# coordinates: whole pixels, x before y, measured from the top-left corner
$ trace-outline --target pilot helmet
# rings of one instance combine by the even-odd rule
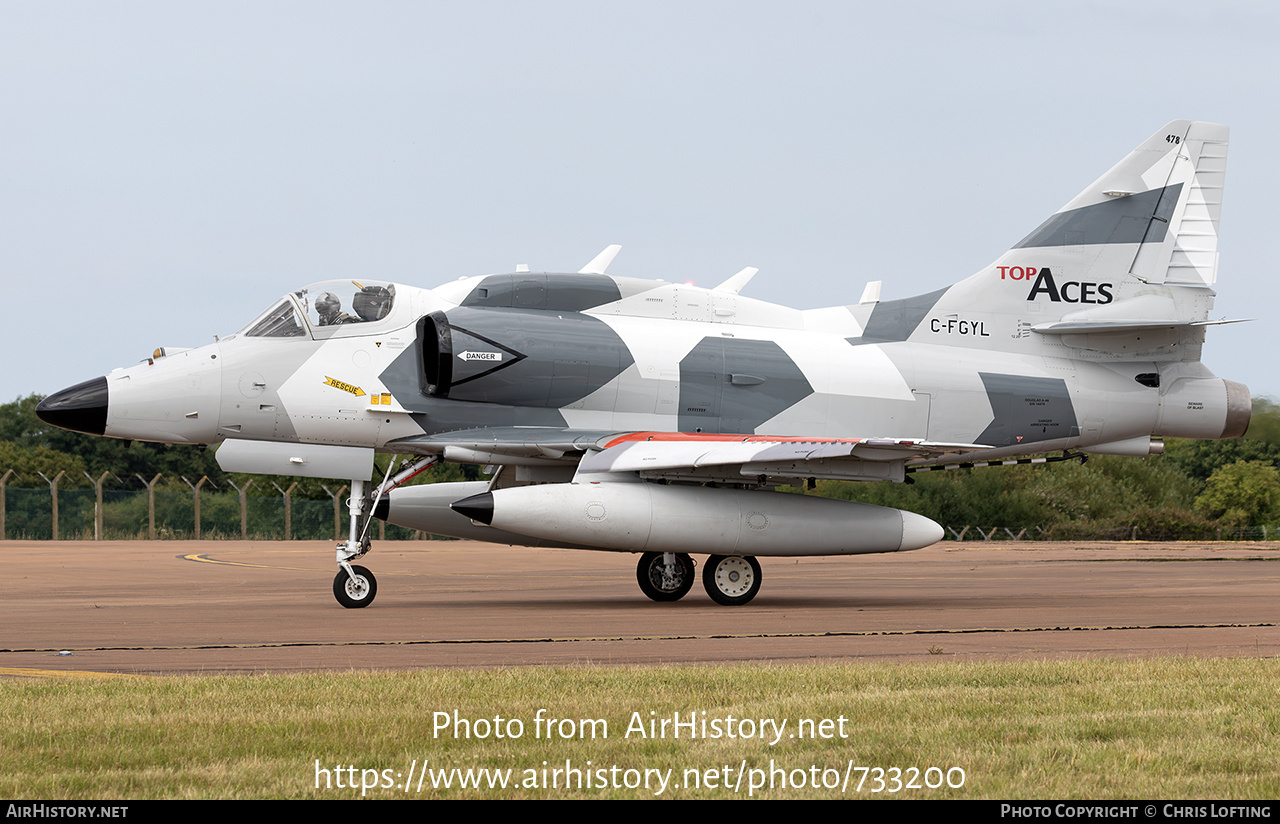
[[[321,315],[326,316],[337,313],[341,310],[341,304],[339,299],[331,292],[325,292],[316,297],[315,304],[316,311]]]

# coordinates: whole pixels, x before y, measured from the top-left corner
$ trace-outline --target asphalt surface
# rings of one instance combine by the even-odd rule
[[[81,675],[245,672],[549,665],[852,660],[934,661],[964,659],[1190,656],[1274,656],[1280,653],[1280,543],[945,543],[910,553],[841,558],[762,559],[763,587],[746,607],[714,605],[699,584],[681,602],[661,604],[645,599],[635,581],[635,555],[503,547],[467,542],[381,542],[361,562],[379,578],[377,600],[366,609],[344,610],[332,597],[333,545],[314,542],[158,542],[4,541],[10,584],[0,602],[0,677],[29,677],[52,671]]]

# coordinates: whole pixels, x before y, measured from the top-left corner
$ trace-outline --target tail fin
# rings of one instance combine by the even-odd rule
[[[1038,268],[1047,265],[1086,280],[1117,278],[1127,274],[1146,282],[1208,286],[1216,282],[1218,233],[1229,130],[1223,125],[1182,120],[1167,124],[1004,255],[996,264],[1011,268],[1028,263]]]
[[[1037,333],[1058,336],[1055,343],[1105,351],[1101,357],[1138,356],[1198,360],[1204,327],[1215,295],[1209,287],[1216,281],[1218,229],[1224,181],[1228,127],[1186,120],[1170,122],[989,266],[947,289],[902,300],[864,303],[846,307],[863,328],[859,343],[909,340],[935,341],[941,334],[950,346],[1022,349]],[[996,330],[1000,318],[1014,327],[995,336],[968,321],[986,321]],[[987,334],[966,334],[955,329],[980,329]],[[1152,327],[1167,330],[1153,335]]]

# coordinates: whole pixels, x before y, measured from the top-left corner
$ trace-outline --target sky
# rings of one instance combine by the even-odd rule
[[[1220,239],[1219,296],[1211,316],[1259,320],[1209,329],[1203,360],[1218,375],[1247,384],[1255,396],[1280,397],[1272,313],[1280,294],[1267,246],[1276,235],[1280,163],[1263,151],[1266,133],[1280,134],[1279,4],[1230,2],[698,2],[484,2],[291,2],[85,2],[0,0],[0,279],[8,306],[0,332],[0,402],[59,389],[137,362],[158,346],[195,347],[237,330],[288,290],[330,278],[367,277],[429,287],[464,276],[514,270],[576,271],[608,244],[623,244],[610,274],[716,284],[747,265],[761,269],[742,294],[800,308],[856,303],[869,280],[882,280],[884,300],[931,292],[981,270],[1168,121],[1183,118],[1226,123],[1232,130]]]

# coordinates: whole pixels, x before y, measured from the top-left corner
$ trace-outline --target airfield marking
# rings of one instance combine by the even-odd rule
[[[108,646],[73,648],[61,648],[74,652],[210,650],[219,649],[258,649],[324,647],[377,647],[467,645],[589,643],[631,641],[722,640],[809,638],[998,634],[1011,633],[1094,632],[1148,630],[1249,628],[1272,628],[1280,625],[1275,622],[1249,623],[1125,625],[987,628],[833,631],[794,633],[720,633],[701,635],[608,636],[476,639],[431,639],[396,641],[261,642],[257,643],[138,646]],[[60,651],[52,648],[0,648],[0,653],[38,653]]]
[[[57,670],[9,667],[0,667],[0,676],[10,676],[40,678],[79,678],[83,679],[98,678],[131,678],[144,676],[122,673],[116,673],[73,670]]]
[[[330,567],[321,568],[309,567],[305,568],[231,561],[217,559],[201,553],[173,556],[182,560],[208,564],[263,569],[314,572],[331,572],[335,570]],[[579,574],[569,573],[554,575],[558,579],[564,578],[602,580],[611,576],[595,573]],[[424,573],[385,571],[377,571],[378,577],[391,576],[421,577]],[[459,573],[463,577],[472,577],[486,579],[505,579],[504,575],[487,573]],[[440,575],[432,575],[434,579]]]
[[[686,610],[652,609],[626,586],[634,570],[624,557],[532,549],[515,551],[465,542],[397,543],[378,559],[406,578],[431,582],[439,605],[410,596],[387,611],[332,621],[312,613],[318,599],[273,605],[275,595],[295,592],[301,579],[327,585],[334,573],[320,553],[307,557],[305,568],[286,565],[290,554],[316,550],[295,542],[183,542],[172,555],[154,542],[98,543],[69,541],[17,543],[45,566],[26,573],[59,581],[57,589],[0,602],[0,611],[10,623],[37,631],[0,639],[0,664],[34,669],[0,672],[1,681],[50,668],[57,650],[78,652],[80,659],[56,659],[57,666],[96,667],[115,673],[200,671],[244,664],[252,670],[359,666],[516,665],[585,657],[617,663],[657,660],[737,660],[776,657],[880,657],[912,647],[958,647],[966,654],[1012,656],[1183,653],[1254,655],[1259,638],[1265,654],[1276,654],[1280,618],[1266,605],[1274,602],[1276,568],[1257,566],[1163,567],[1063,565],[1058,559],[1124,561],[1209,560],[1232,554],[1260,560],[1280,549],[1280,543],[1110,546],[1081,548],[1061,544],[942,546],[905,558],[889,554],[846,565],[801,558],[766,562],[766,576],[795,593],[782,601],[729,612],[695,602]],[[152,564],[157,549],[168,559],[241,568],[240,574],[194,575],[168,564],[153,565],[154,576],[140,586],[121,557]],[[125,593],[114,612],[89,611],[102,589]],[[884,603],[850,595],[866,589],[887,593]],[[175,608],[190,616],[190,621],[170,621]],[[243,603],[248,618],[227,609]],[[447,624],[433,610],[450,612]],[[1080,612],[1073,604],[1088,592]],[[30,648],[2,649],[24,641]],[[1182,610],[1187,599],[1198,611]]]
[[[1213,557],[1191,558],[1109,558],[1075,559],[1066,558],[1054,559],[1040,559],[1035,563],[1120,563],[1124,562],[1135,563],[1193,563],[1216,562],[1237,562],[1280,561],[1280,557],[1274,556],[1244,556],[1240,557]]]
[[[230,561],[220,560],[209,557],[203,554],[189,554],[187,555],[176,556],[183,560],[218,565],[234,566],[265,569],[283,569],[295,571],[315,571],[314,568],[301,568]]]
[[[231,561],[213,558],[202,553],[174,556],[180,559],[200,563],[229,566],[264,569],[315,572],[332,570],[327,568],[323,570],[313,567],[305,567],[305,568]],[[379,575],[395,576],[408,574],[413,576],[415,573],[380,572]]]

